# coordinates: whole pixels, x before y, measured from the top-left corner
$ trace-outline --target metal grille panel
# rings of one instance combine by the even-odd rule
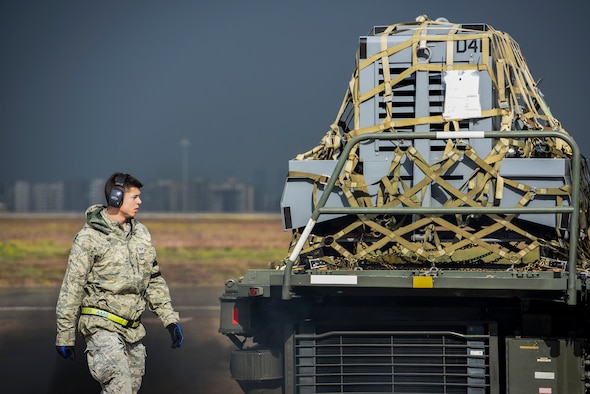
[[[458,393],[477,394],[490,392],[490,362],[489,335],[465,335],[454,332],[423,331],[419,332],[393,331],[385,332],[331,331],[320,334],[299,334],[295,336],[295,377],[296,393]]]

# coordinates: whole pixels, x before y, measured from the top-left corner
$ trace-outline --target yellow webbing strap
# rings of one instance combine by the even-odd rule
[[[127,328],[137,328],[140,324],[139,320],[136,321],[128,320],[112,313],[101,309],[90,307],[84,307],[80,309],[82,315],[93,315],[100,316],[106,318]]]
[[[397,119],[387,122],[383,122],[376,125],[366,127],[353,130],[351,130],[348,134],[351,138],[360,134],[382,132],[386,130],[418,125],[425,124],[442,123],[446,122],[442,115],[433,115],[424,117],[404,119]],[[498,115],[502,115],[503,111],[500,109],[490,109],[488,110],[481,110],[482,118]]]

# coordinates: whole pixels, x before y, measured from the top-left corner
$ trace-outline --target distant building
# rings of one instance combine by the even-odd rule
[[[31,197],[31,186],[29,182],[25,181],[17,181],[14,186],[14,191],[13,210],[20,213],[27,212],[31,211],[30,195]]]
[[[212,212],[254,212],[254,188],[238,181],[236,179],[230,178],[224,183],[211,186],[211,199],[209,207]]]
[[[9,210],[10,209],[10,205],[12,192],[12,184],[8,182],[0,181],[0,212],[4,212]]]
[[[84,212],[90,204],[89,194],[90,196],[90,184],[88,180],[79,179],[79,180],[64,181],[64,210],[72,212]]]
[[[91,205],[98,204],[106,204],[105,191],[104,193],[106,179],[96,178],[90,181],[87,193],[86,208]]]
[[[32,212],[64,212],[64,186],[63,182],[56,182],[54,183],[36,183],[32,185],[32,191],[31,195],[32,199],[32,206],[30,207]]]
[[[207,180],[203,178],[199,178],[193,180],[189,182],[189,207],[188,205],[189,211],[196,212],[205,212],[209,211],[209,206],[211,198],[210,186]]]
[[[142,210],[152,212],[172,212],[179,211],[181,206],[181,189],[179,184],[177,181],[169,180],[159,180],[159,181],[148,183],[142,188],[141,198],[143,203],[142,206]]]

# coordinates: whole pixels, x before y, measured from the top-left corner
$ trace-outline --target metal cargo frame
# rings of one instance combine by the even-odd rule
[[[566,292],[566,302],[571,305],[576,305],[576,267],[579,226],[581,155],[577,144],[568,134],[558,131],[529,131],[445,132],[429,132],[369,133],[356,136],[346,144],[309,220],[286,262],[283,273],[282,298],[286,300],[292,297],[293,266],[320,215],[335,214],[357,215],[362,214],[381,214],[394,215],[398,214],[431,216],[449,214],[515,214],[558,213],[570,215],[569,226],[570,241],[567,269],[567,285],[562,290]],[[326,203],[332,192],[349,155],[354,146],[368,140],[414,140],[468,138],[553,138],[560,139],[569,144],[572,150],[571,163],[571,206],[503,207],[491,206],[447,207],[326,207]],[[494,273],[487,282],[486,288],[518,288],[520,283],[502,283],[503,276],[494,275],[500,271],[491,271]],[[538,275],[537,277],[556,283],[559,287],[551,290],[556,290],[563,285],[563,281],[551,275]],[[306,282],[316,274],[311,272],[307,275],[298,275],[298,279]],[[460,273],[461,278],[469,277],[480,278],[482,274]],[[452,279],[456,272],[446,272],[446,279]],[[550,290],[552,286],[540,287],[539,290]],[[347,273],[341,271],[333,273],[340,275]],[[469,286],[474,290],[478,287]]]

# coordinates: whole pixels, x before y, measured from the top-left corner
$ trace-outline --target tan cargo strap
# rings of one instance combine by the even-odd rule
[[[128,320],[112,313],[101,309],[90,307],[84,307],[80,310],[82,315],[93,315],[100,316],[106,318],[127,328],[137,328],[140,324],[140,320]]]

